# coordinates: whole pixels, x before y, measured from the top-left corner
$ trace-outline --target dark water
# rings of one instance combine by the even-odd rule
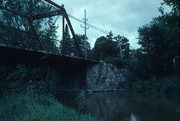
[[[87,104],[84,108],[83,113],[90,114],[98,119],[99,119],[103,121],[180,121],[180,100],[178,96],[168,97],[148,96],[132,95],[124,96],[120,94],[112,92],[109,92],[105,93],[96,93],[86,94],[87,100]],[[77,93],[57,93],[57,96],[58,100],[69,107],[74,108],[75,110],[79,110],[78,109],[76,98],[78,95]]]

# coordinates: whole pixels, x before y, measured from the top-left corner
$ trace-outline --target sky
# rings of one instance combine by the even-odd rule
[[[152,19],[152,18],[156,17],[161,14],[158,11],[158,7],[160,7],[160,2],[161,4],[162,0],[51,0],[53,1],[60,5],[64,4],[67,13],[80,19],[84,18],[84,9],[86,9],[88,21],[87,22],[98,27],[103,29],[107,31],[111,31],[115,35],[119,35],[124,36],[129,39],[130,44],[131,48],[136,48],[141,47],[137,44],[138,40],[138,31],[137,33],[138,28],[143,26],[144,25],[149,23]],[[88,42],[92,45],[90,46],[93,47],[95,42],[98,37],[102,36],[106,36],[107,35],[103,33],[93,29],[94,28],[89,28],[87,31]],[[81,23],[78,22],[72,19],[70,19],[76,34],[84,34],[84,29],[80,27]],[[58,31],[59,35],[61,32],[60,28]]]

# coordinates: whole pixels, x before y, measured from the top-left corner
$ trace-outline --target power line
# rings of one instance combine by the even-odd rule
[[[109,34],[110,31],[105,30],[93,25],[89,23],[86,23],[87,26],[92,28],[105,34]],[[71,15],[67,13],[68,16],[73,19],[79,22],[84,24],[84,21]],[[118,34],[113,34],[116,35]],[[54,6],[53,5],[53,7],[54,7]]]
[[[96,30],[105,34],[109,34],[110,31],[105,30],[96,26],[89,23],[86,23],[87,26],[92,28]],[[79,22],[84,24],[84,21],[78,18],[71,15],[67,13],[68,16],[73,19]],[[112,34],[117,35],[119,34],[114,34],[114,33]],[[54,7],[54,6],[53,5],[53,7]]]
[[[109,34],[109,31],[102,29],[89,23],[86,23],[86,25],[92,28],[105,34]],[[81,23],[84,23],[84,21],[80,19],[69,14],[68,15],[69,17]]]
[[[89,23],[86,23],[87,26],[92,28],[105,34],[109,34],[110,31],[105,30],[96,26]],[[79,22],[84,24],[84,21],[71,15],[67,13],[68,16],[73,19]],[[114,34],[114,33],[112,34],[117,35],[119,34]],[[45,1],[46,1],[47,0],[45,0]],[[54,6],[53,5],[53,7],[54,7]]]

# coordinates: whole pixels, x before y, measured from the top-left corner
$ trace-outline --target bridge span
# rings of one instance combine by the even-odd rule
[[[40,2],[45,3],[50,7],[49,10],[41,12],[34,11],[33,6],[34,4],[32,0],[29,0],[29,4],[26,6],[29,6],[28,13],[21,13],[20,11],[14,10],[10,7],[9,7],[4,4],[0,5],[0,9],[2,13],[6,14],[8,13],[18,17],[19,20],[28,21],[21,26],[15,27],[9,25],[5,22],[0,22],[0,29],[5,30],[6,34],[0,34],[0,41],[3,43],[0,43],[0,65],[8,65],[23,64],[37,66],[37,67],[41,66],[48,67],[47,79],[50,83],[52,89],[55,90],[65,89],[66,90],[81,89],[86,87],[86,73],[88,69],[95,64],[100,62],[95,60],[90,59],[86,59],[83,55],[82,49],[80,48],[81,40],[78,40],[72,25],[65,8],[64,9],[64,5],[61,6],[50,0],[44,0]],[[37,28],[34,23],[38,20],[51,18],[56,16],[62,18],[62,37],[61,41],[67,41],[65,38],[65,32],[66,28],[65,25],[67,25],[68,30],[70,30],[72,37],[73,45],[77,50],[78,56],[68,56],[59,52],[53,52],[41,50],[40,49],[41,46],[45,49],[44,45],[49,43],[45,42],[50,39],[45,36],[39,34],[38,29],[40,32],[40,28]],[[29,49],[36,46],[36,44],[38,49]],[[27,29],[23,29],[22,30],[24,24]],[[12,45],[15,41],[18,45]],[[52,11],[50,8],[53,8]],[[66,48],[66,46],[63,47]]]
[[[61,91],[78,90],[86,89],[87,85],[86,80],[86,73],[89,67],[99,63],[98,61],[83,58],[83,57],[70,56],[66,56],[58,53],[54,53],[45,51],[23,48],[15,46],[11,46],[6,44],[0,44],[0,65],[5,65],[24,64],[38,66],[43,66],[48,67],[48,71],[46,80],[48,81],[50,86],[51,90],[57,91]]]
[[[96,64],[99,62],[96,60],[88,59],[81,57],[73,56],[69,56],[58,53],[51,52],[40,50],[31,49],[19,47],[18,46],[14,46],[6,44],[0,44],[0,65],[20,64],[29,64],[41,66],[71,66],[75,64],[76,65],[83,65]]]

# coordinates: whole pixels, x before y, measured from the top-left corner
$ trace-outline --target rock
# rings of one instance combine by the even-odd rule
[[[130,74],[128,69],[122,68],[120,69],[112,65],[112,64],[101,63],[96,65],[95,65],[88,69],[86,75],[87,86],[88,90],[95,91],[100,91],[113,90],[117,90],[120,84],[125,82]]]

